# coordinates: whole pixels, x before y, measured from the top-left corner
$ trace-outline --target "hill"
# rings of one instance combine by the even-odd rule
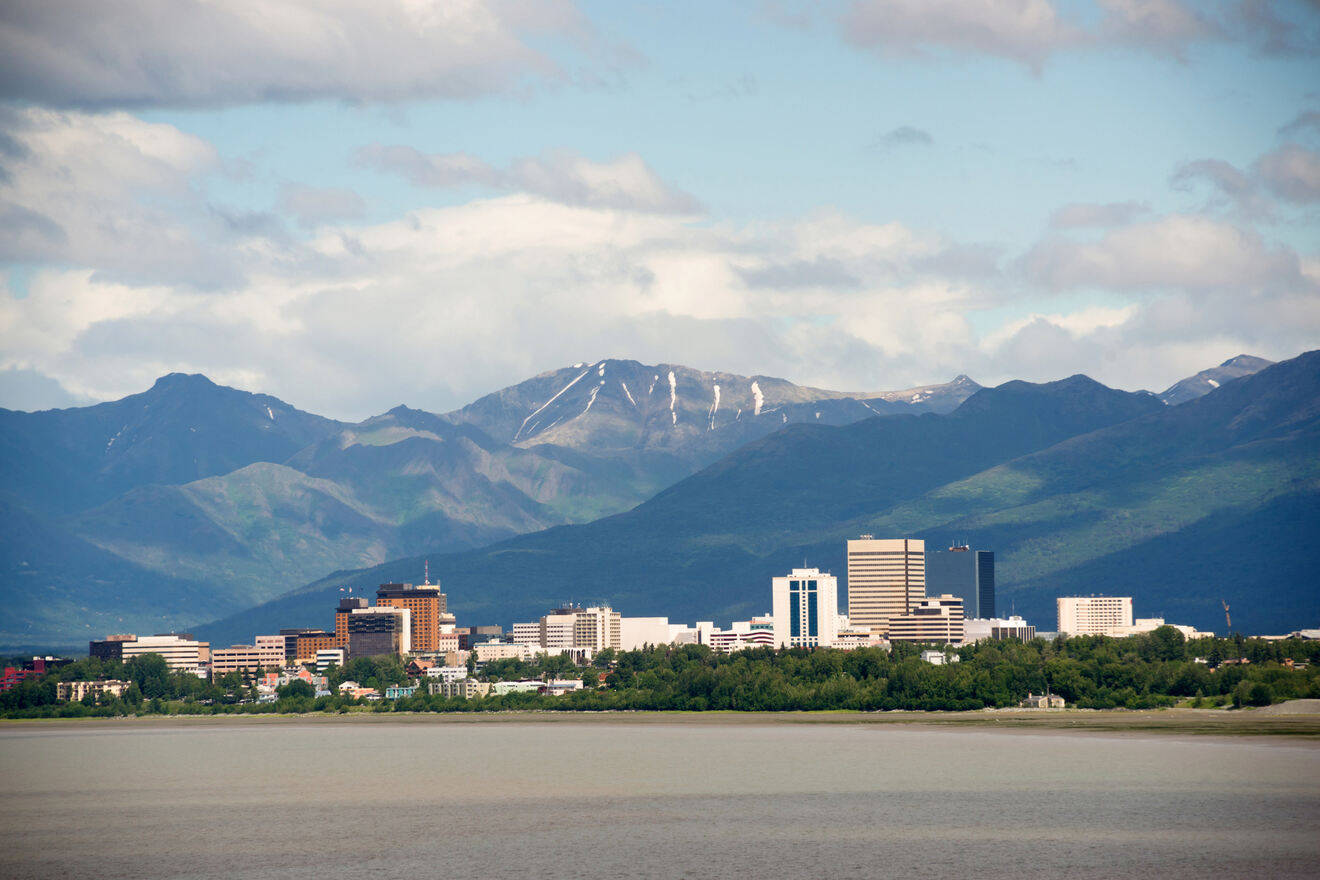
[[[1174,384],[1158,395],[1166,404],[1175,405],[1187,402],[1208,393],[1226,383],[1255,373],[1274,363],[1258,357],[1242,354],[1225,361],[1218,366],[1207,369]]]
[[[629,512],[582,525],[560,527],[508,540],[476,551],[431,558],[431,572],[440,572],[454,608],[471,620],[507,622],[538,614],[551,604],[567,600],[607,599],[629,614],[716,619],[764,611],[768,577],[809,555],[812,562],[837,563],[844,535],[855,534],[856,521],[1003,462],[1052,446],[1065,438],[1166,410],[1152,394],[1120,392],[1078,376],[1042,386],[1019,382],[977,391],[952,413],[878,417],[844,427],[797,425],[748,445]],[[364,589],[387,579],[416,579],[422,560],[407,559],[359,572],[338,574],[267,605],[202,629],[224,639],[274,625],[309,625],[325,618],[342,584]]]
[[[795,422],[845,424],[880,412],[950,408],[978,387],[968,379],[898,394],[898,401],[804,388],[785,381],[615,360],[538,376],[444,416],[401,406],[352,426],[300,411],[275,398],[217,386],[204,377],[171,374],[143,393],[98,406],[34,413],[0,412],[6,552],[45,560],[40,568],[0,572],[0,598],[22,600],[34,584],[55,594],[73,591],[86,572],[72,562],[97,550],[102,569],[139,584],[136,606],[150,611],[121,618],[123,628],[140,629],[176,626],[203,607],[221,614],[260,603],[334,570],[367,566],[410,554],[459,551],[559,524],[589,521],[630,508],[748,441]],[[59,616],[40,615],[48,630],[25,617],[14,622],[24,641],[67,638]],[[181,584],[202,585],[210,592],[204,606],[193,600]],[[640,387],[644,375],[666,378],[660,390]],[[93,596],[78,617],[98,614]],[[718,406],[716,386],[728,392]]]

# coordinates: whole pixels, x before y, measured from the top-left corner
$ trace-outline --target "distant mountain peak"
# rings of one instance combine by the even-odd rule
[[[1157,396],[1167,404],[1174,405],[1184,403],[1211,392],[1228,382],[1254,374],[1273,364],[1273,362],[1262,358],[1245,354],[1240,354],[1225,361],[1217,367],[1207,369],[1177,382]]]
[[[200,373],[171,372],[158,378],[153,385],[151,391],[161,391],[177,389],[200,388],[215,388],[220,387],[206,376]]]

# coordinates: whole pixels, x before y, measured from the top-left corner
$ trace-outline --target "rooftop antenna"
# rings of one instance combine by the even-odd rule
[[[429,558],[424,561],[424,585],[429,585]]]

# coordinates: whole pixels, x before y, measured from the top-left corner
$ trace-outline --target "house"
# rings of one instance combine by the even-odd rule
[[[1018,703],[1021,708],[1038,709],[1062,709],[1066,707],[1065,699],[1058,695],[1051,694],[1037,695],[1029,693],[1027,698]]]
[[[405,686],[397,685],[393,685],[386,688],[385,695],[385,699],[397,699],[411,697],[418,689],[418,685]]]

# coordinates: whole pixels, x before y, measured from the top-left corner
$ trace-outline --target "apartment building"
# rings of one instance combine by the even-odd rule
[[[210,659],[210,643],[195,640],[188,633],[172,633],[141,637],[133,636],[123,638],[116,644],[121,658],[125,663],[135,657],[147,654],[156,654],[164,658],[171,671],[186,671],[195,672],[203,667]]]
[[[447,644],[442,646],[442,635],[454,633],[455,617],[447,611],[447,598],[438,584],[428,584],[414,585],[410,583],[388,583],[379,585],[376,595],[376,606],[406,609],[410,612],[411,628],[411,650],[417,652],[432,652],[459,648],[457,636],[450,640],[452,647]]]
[[[1123,635],[1134,626],[1132,597],[1074,596],[1057,598],[1057,631],[1062,635]]]

